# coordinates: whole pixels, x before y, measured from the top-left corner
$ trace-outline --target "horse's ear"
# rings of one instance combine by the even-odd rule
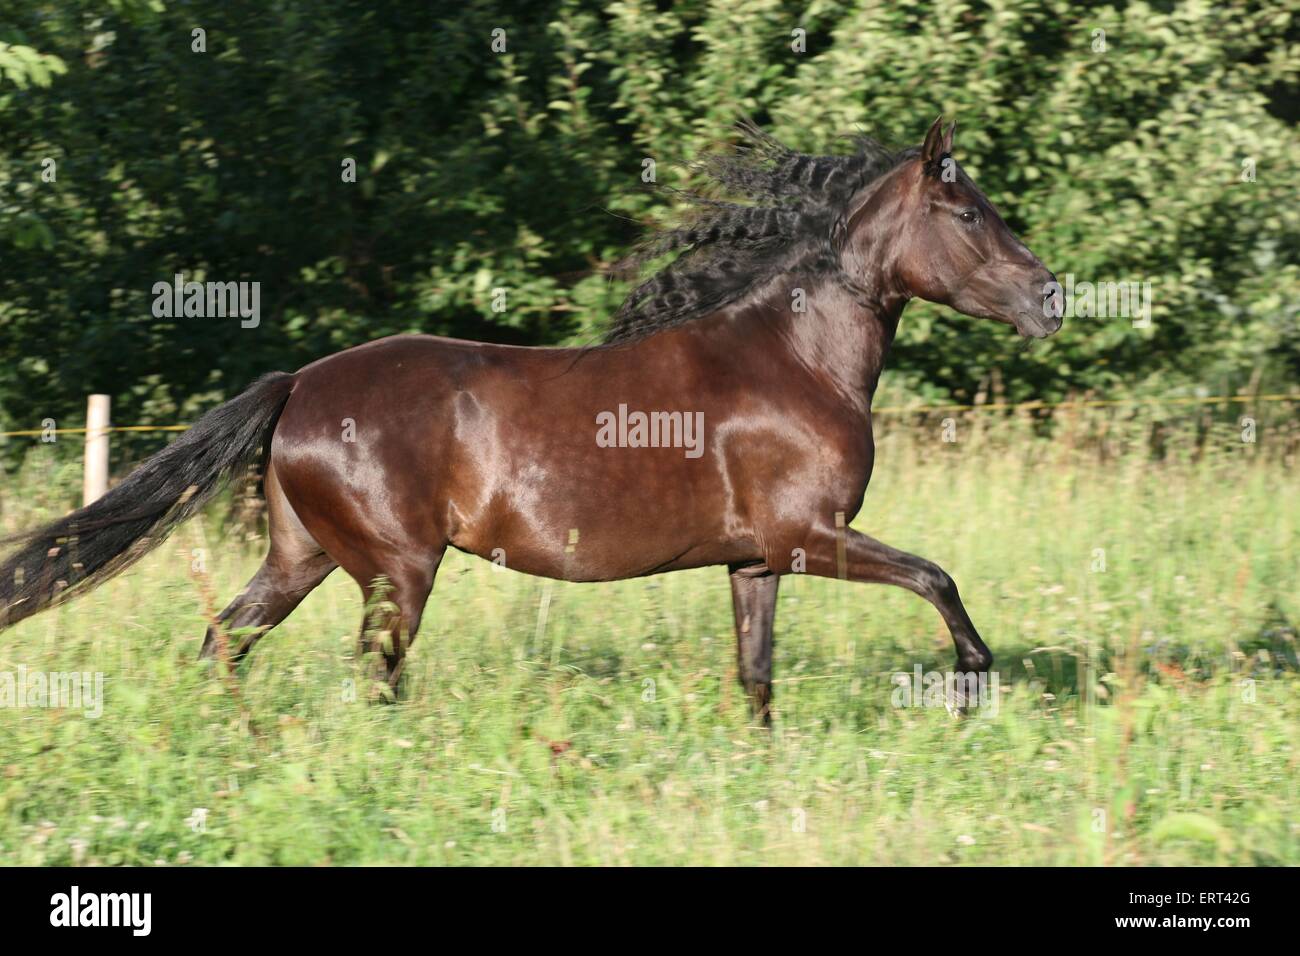
[[[955,130],[957,125],[955,120],[951,122],[943,133],[941,143],[940,156],[952,153]]]
[[[927,133],[921,149],[921,159],[924,164],[929,165],[937,161],[946,151],[943,146],[945,136],[942,126],[943,118],[941,114],[932,124]]]

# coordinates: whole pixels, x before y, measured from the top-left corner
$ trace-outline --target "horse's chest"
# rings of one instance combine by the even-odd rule
[[[843,511],[851,515],[856,513],[862,502],[872,473],[874,462],[874,445],[870,430],[846,435],[828,445],[824,458],[821,487],[826,498],[836,511]]]
[[[753,478],[753,488],[778,510],[794,514],[845,512],[855,514],[862,502],[871,474],[874,461],[874,446],[870,430],[859,423],[841,423],[829,418],[813,422],[763,443],[762,453],[747,457],[743,466],[732,470],[732,475],[747,475]]]

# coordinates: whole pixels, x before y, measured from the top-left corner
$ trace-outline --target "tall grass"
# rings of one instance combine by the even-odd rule
[[[876,474],[856,527],[949,569],[998,663],[998,707],[955,722],[942,707],[894,707],[892,674],[952,667],[953,647],[935,610],[905,591],[792,576],[783,581],[777,621],[775,726],[770,734],[751,725],[736,679],[729,594],[722,568],[606,585],[551,584],[452,553],[444,563],[398,706],[367,705],[366,668],[352,659],[363,608],[357,588],[339,572],[254,651],[237,692],[193,660],[205,626],[194,562],[223,602],[256,570],[263,546],[221,529],[216,511],[188,526],[137,568],[93,593],[0,635],[0,670],[103,672],[104,714],[96,720],[70,709],[0,708],[0,859],[7,863],[546,864],[1299,864],[1296,736],[1300,725],[1295,622],[1300,619],[1300,500],[1295,493],[1293,426],[1280,423],[1244,444],[1237,425],[1185,418],[1154,429],[1149,416],[1111,413],[1043,429],[1031,419],[959,418],[947,443],[941,418],[880,420]],[[37,452],[3,490],[4,526],[22,527],[67,506],[77,472]]]

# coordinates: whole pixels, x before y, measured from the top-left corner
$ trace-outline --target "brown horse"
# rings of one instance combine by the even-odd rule
[[[126,566],[212,497],[226,477],[269,445],[264,477],[270,529],[270,553],[253,579],[219,617],[225,629],[248,629],[233,656],[240,659],[338,566],[370,596],[382,578],[391,586],[381,644],[390,683],[396,684],[447,546],[532,574],[571,581],[609,581],[708,565],[726,565],[731,578],[741,680],[761,720],[770,720],[774,612],[780,576],[797,572],[903,586],[932,602],[952,632],[960,671],[981,673],[992,661],[945,570],[847,527],[863,501],[873,464],[871,401],[903,308],[915,296],[1012,325],[1024,336],[1047,337],[1061,326],[1062,302],[1053,276],[1010,230],[951,156],[953,129],[934,122],[921,147],[891,154],[864,138],[852,155],[817,157],[796,153],[749,126],[750,147],[702,165],[715,180],[752,201],[749,205],[702,200],[698,217],[652,241],[643,254],[682,253],[630,295],[605,344],[584,349],[506,347],[418,335],[385,338],[317,361],[294,374],[274,373],[206,416],[102,499],[34,533],[0,569],[0,601],[6,625],[79,592]],[[207,632],[202,654],[214,654],[216,626]]]

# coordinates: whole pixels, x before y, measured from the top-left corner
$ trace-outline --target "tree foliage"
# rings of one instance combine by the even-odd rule
[[[958,119],[957,157],[1050,268],[1086,281],[1150,281],[1154,305],[1149,329],[1124,318],[1073,318],[1059,337],[1027,349],[1004,328],[919,304],[907,311],[886,387],[922,397],[968,399],[995,375],[1009,398],[1058,398],[1076,390],[1173,392],[1293,386],[1300,374],[1296,95],[1300,59],[1294,0],[1267,3],[879,2],[572,0],[365,3],[352,0],[6,0],[0,33],[0,422],[8,429],[79,416],[87,392],[111,393],[117,422],[181,421],[271,369],[293,370],[322,355],[396,331],[421,331],[516,343],[586,342],[600,336],[628,288],[607,273],[647,225],[672,214],[672,193],[644,188],[650,160],[660,185],[686,185],[689,160],[733,139],[732,122],[749,115],[798,149],[835,150],[838,134],[866,131],[895,146],[914,144],[938,113]],[[262,324],[249,330],[232,318],[155,318],[152,287],[179,272],[189,280],[260,281]],[[346,159],[356,160],[356,183],[343,180]]]

